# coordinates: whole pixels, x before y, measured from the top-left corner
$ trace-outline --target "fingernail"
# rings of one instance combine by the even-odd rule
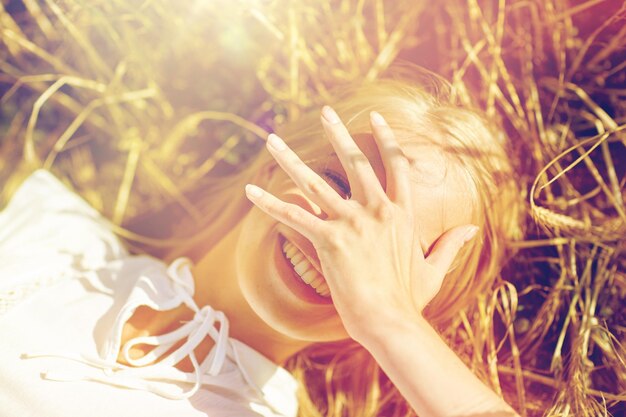
[[[253,198],[257,198],[262,196],[263,192],[260,188],[256,186],[251,184],[247,184],[245,187],[245,191],[248,196]]]
[[[383,126],[387,125],[386,124],[386,122],[382,116],[378,112],[374,111],[373,110],[370,114],[372,123],[376,125]]]
[[[329,106],[324,106],[322,109],[322,114],[325,119],[331,124],[335,124],[340,122],[340,120],[336,112]]]
[[[475,236],[479,229],[479,227],[474,225],[471,226],[470,225],[464,235],[463,239],[463,243],[467,243],[470,240]]]
[[[267,141],[268,145],[272,148],[277,151],[281,151],[285,149],[287,147],[283,140],[273,133],[268,136]]]

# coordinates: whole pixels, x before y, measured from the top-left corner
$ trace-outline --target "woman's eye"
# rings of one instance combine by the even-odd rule
[[[336,187],[334,187],[338,192],[344,199],[351,199],[351,190],[348,181],[341,175],[331,170],[324,170],[323,175],[328,178],[329,178]]]

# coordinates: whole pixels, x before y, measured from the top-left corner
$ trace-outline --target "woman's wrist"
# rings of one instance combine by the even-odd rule
[[[432,326],[428,323],[421,313],[413,310],[406,311],[398,309],[383,308],[361,320],[359,326],[354,326],[349,332],[351,337],[362,345],[367,348],[372,347],[372,348],[381,347],[389,337],[390,334],[420,333],[428,329],[432,330]]]
[[[460,415],[459,412],[469,415],[512,416],[518,416],[506,403],[476,377],[456,355],[420,313],[394,311],[370,320],[377,322],[359,329],[356,340],[367,349],[418,414],[422,415],[443,416]],[[453,400],[448,396],[451,389],[458,393]]]

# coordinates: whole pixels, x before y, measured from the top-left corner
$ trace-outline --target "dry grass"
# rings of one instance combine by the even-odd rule
[[[171,0],[3,0],[0,6],[0,177],[4,199],[30,170],[44,165],[72,183],[78,191],[117,225],[122,225],[146,212],[174,202],[190,217],[201,215],[186,194],[204,175],[231,172],[255,152],[272,125],[325,102],[331,87],[361,79],[373,79],[399,58],[425,66],[451,79],[459,100],[481,107],[503,124],[516,147],[520,182],[530,204],[526,239],[512,245],[518,252],[493,292],[484,296],[476,310],[461,317],[452,332],[475,348],[468,359],[496,390],[505,394],[523,415],[573,416],[624,415],[626,395],[625,333],[626,261],[622,253],[626,223],[624,188],[626,178],[626,7],[621,1],[603,0],[488,1],[452,0],[433,5],[425,1],[339,0],[324,2],[309,0],[201,0],[182,2]]]

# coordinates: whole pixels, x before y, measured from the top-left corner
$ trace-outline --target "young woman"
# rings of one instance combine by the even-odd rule
[[[0,338],[13,341],[0,346],[0,401],[9,416],[36,414],[67,416],[86,414],[142,416],[183,415],[385,416],[411,414],[411,408],[420,416],[514,416],[516,412],[475,377],[440,338],[432,326],[442,326],[495,278],[502,255],[501,243],[516,222],[510,167],[502,144],[479,115],[400,81],[382,80],[350,92],[322,110],[321,121],[315,113],[285,126],[267,138],[267,150],[238,175],[206,188],[208,199],[205,230],[177,252],[192,258],[176,258],[168,265],[148,256],[130,256],[94,211],[47,173],[38,171],[24,183],[0,218],[1,230],[13,229],[0,238],[0,256],[7,261],[0,268],[5,298],[14,297],[0,317]]]

